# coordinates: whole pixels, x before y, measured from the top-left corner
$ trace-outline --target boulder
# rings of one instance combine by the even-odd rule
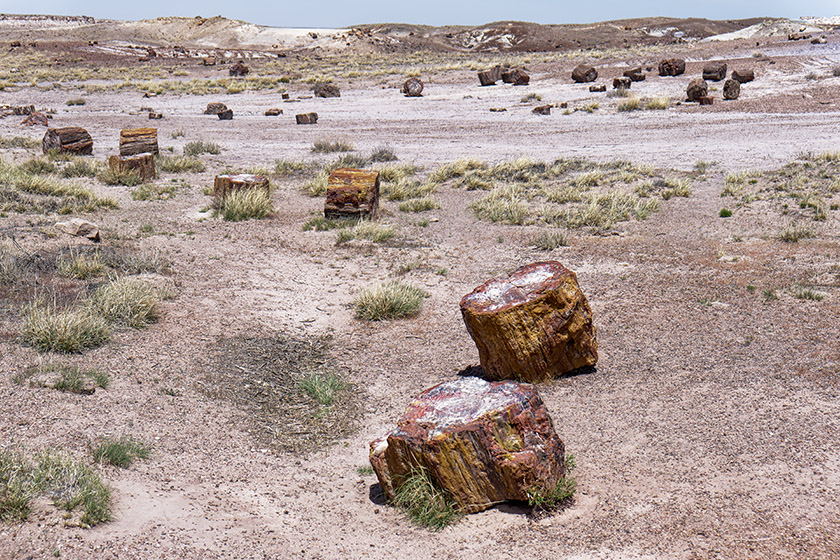
[[[733,70],[730,78],[742,84],[750,82],[755,79],[754,72],[752,69],[748,69],[744,70]]]
[[[402,87],[401,92],[407,97],[418,97],[422,96],[422,92],[424,88],[424,84],[420,79],[415,77],[411,77],[405,81]]]
[[[425,471],[437,486],[449,494],[461,513],[475,513],[506,501],[527,501],[529,490],[554,488],[565,474],[564,445],[554,430],[553,423],[537,391],[533,386],[511,381],[491,383],[475,377],[465,377],[437,385],[423,392],[413,400],[393,430],[384,437],[370,443],[370,462],[387,499],[392,501],[398,488],[411,474],[421,470]]]
[[[708,94],[708,84],[703,80],[699,78],[694,78],[689,84],[687,88],[687,97],[688,101],[699,101],[700,98]]]
[[[727,67],[726,63],[718,62],[710,62],[705,65],[703,69],[703,75],[702,73],[703,80],[712,81],[720,81],[726,79]]]
[[[623,76],[629,78],[631,81],[636,82],[644,81],[646,77],[645,73],[641,67],[636,67],[623,72]]]
[[[583,83],[592,82],[596,80],[598,76],[597,70],[592,66],[581,64],[574,68],[572,74],[572,80],[577,83]]]
[[[512,379],[531,382],[545,381],[582,367],[594,365],[598,360],[596,335],[592,313],[586,298],[580,288],[575,274],[556,261],[544,261],[521,267],[506,277],[489,280],[461,299],[460,308],[467,329],[477,346],[482,367],[488,379]]]
[[[341,96],[339,87],[333,84],[325,83],[319,83],[314,86],[313,90],[316,97],[326,98],[339,97]]]
[[[660,62],[659,67],[659,76],[675,76],[682,75],[685,71],[685,60],[683,59],[671,58],[673,59],[665,59]]]
[[[630,89],[632,80],[628,77],[616,77],[613,81],[613,89]]]
[[[226,105],[222,103],[217,103],[208,103],[204,113],[205,114],[215,115],[228,110]]]
[[[317,124],[318,118],[318,114],[314,112],[298,114],[296,116],[296,124],[300,125],[303,124]]]
[[[724,83],[723,89],[723,93],[724,99],[730,100],[734,100],[738,98],[740,94],[740,84],[737,80],[729,79]]]
[[[237,62],[229,68],[229,75],[232,76],[243,77],[250,73],[250,68],[241,62]]]
[[[520,86],[529,85],[530,81],[530,77],[524,70],[516,68],[509,72],[509,76],[511,80],[512,85],[516,86]]]
[[[60,231],[76,237],[85,237],[95,242],[100,242],[100,232],[97,224],[78,218],[73,218],[66,222],[59,222],[55,224],[55,228]]]

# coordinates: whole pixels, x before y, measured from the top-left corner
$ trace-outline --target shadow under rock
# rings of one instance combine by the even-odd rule
[[[460,377],[477,377],[489,381],[497,381],[487,377],[483,369],[480,365],[476,364],[474,365],[470,365],[459,371],[456,375]],[[592,366],[585,366],[563,374],[555,379],[561,379],[571,377],[576,377],[582,375],[597,374],[597,366]]]

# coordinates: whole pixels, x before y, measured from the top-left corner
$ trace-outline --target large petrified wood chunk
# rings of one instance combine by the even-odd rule
[[[317,124],[318,118],[318,114],[314,112],[308,113],[296,114],[296,124]]]
[[[120,135],[119,151],[121,156],[126,156],[147,153],[155,155],[159,154],[157,134],[157,128],[145,127],[134,129],[125,129],[121,130]]]
[[[701,97],[707,96],[708,92],[708,84],[703,80],[699,78],[694,78],[689,84],[687,88],[687,99],[690,101],[699,101]]]
[[[510,381],[491,383],[478,378],[468,377],[442,383],[425,391],[413,400],[393,431],[370,444],[370,461],[386,497],[392,501],[396,491],[411,473],[423,468],[436,484],[450,495],[463,513],[478,512],[507,500],[526,501],[528,489],[553,487],[565,474],[563,443],[554,431],[553,424],[537,391],[533,386]]]
[[[729,79],[724,83],[723,92],[724,99],[731,100],[737,99],[740,94],[740,82],[733,79]]]
[[[65,127],[63,128],[48,129],[42,141],[42,145],[43,153],[47,153],[50,149],[55,149],[61,152],[90,155],[92,151],[93,142],[91,137],[87,131],[80,127]]]
[[[217,200],[221,200],[233,191],[252,189],[263,189],[268,193],[270,189],[269,179],[263,175],[247,174],[223,174],[215,177],[214,184],[214,196]]]
[[[244,64],[240,61],[233,65],[229,69],[229,75],[234,76],[243,77],[250,73],[249,67]]]
[[[755,78],[754,71],[751,69],[744,69],[740,70],[733,70],[730,78],[742,84],[753,81]]]
[[[156,174],[154,156],[150,153],[142,153],[133,155],[114,155],[110,156],[108,161],[110,170],[116,174],[121,175],[128,172],[136,172],[142,181],[148,181],[156,178]]]
[[[497,65],[490,69],[484,71],[478,72],[478,76],[481,86],[495,85],[496,82],[502,79],[502,70],[501,66]]]
[[[215,115],[223,112],[229,110],[225,104],[216,102],[208,103],[208,104],[203,114],[211,114]]]
[[[598,359],[596,333],[592,320],[592,312],[574,273],[555,261],[545,261],[522,266],[507,277],[490,280],[461,299],[460,307],[467,329],[478,347],[481,366],[489,379],[513,379],[532,382],[544,381],[582,367],[594,365]]]
[[[329,174],[324,210],[325,218],[360,217],[365,216],[374,217],[378,209],[380,185],[379,172],[374,170],[365,170],[350,168],[339,168]]]
[[[673,59],[665,59],[660,62],[659,67],[659,76],[677,76],[683,74],[685,71],[685,60],[683,59],[671,58]]]
[[[628,78],[634,82],[645,81],[646,76],[642,67],[636,67],[623,72],[623,76]]]
[[[720,81],[725,79],[727,71],[727,64],[722,62],[709,62],[703,69],[703,80],[714,81]]]
[[[597,78],[598,74],[596,69],[590,65],[581,64],[573,69],[572,76],[573,81],[577,83],[581,83],[594,82]]]
[[[411,77],[405,81],[402,87],[401,92],[407,97],[418,97],[422,96],[422,92],[424,88],[424,84],[420,79],[415,77]]]

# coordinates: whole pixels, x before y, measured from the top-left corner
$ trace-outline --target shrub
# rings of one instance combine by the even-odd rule
[[[353,151],[353,145],[346,141],[335,141],[333,142],[325,140],[316,140],[312,146],[311,151],[317,153],[325,153],[348,152]]]
[[[719,217],[723,218],[727,218],[733,216],[733,212],[730,210],[726,208],[722,208],[719,213]]]
[[[395,492],[393,505],[404,511],[415,524],[434,530],[440,530],[459,519],[461,515],[457,512],[454,502],[448,494],[437,486],[426,470],[418,469],[409,474]]]
[[[272,201],[269,193],[264,189],[244,189],[233,191],[227,194],[222,200],[218,211],[224,220],[237,222],[252,219],[261,219],[270,215],[273,211]]]
[[[51,162],[41,158],[33,158],[20,165],[20,169],[25,173],[30,174],[50,174],[56,172],[56,166]]]
[[[562,246],[568,246],[568,242],[565,233],[553,231],[543,231],[532,240],[532,245],[536,248],[545,251],[550,251]]]
[[[423,300],[427,295],[424,291],[413,286],[395,281],[387,281],[362,290],[353,302],[357,318],[370,321],[408,317],[418,313]]]
[[[629,112],[639,110],[642,108],[642,103],[640,99],[636,97],[630,97],[618,103],[617,107],[618,111],[623,112]]]
[[[186,156],[196,156],[202,154],[208,154],[217,155],[221,153],[221,148],[215,143],[199,141],[191,141],[184,146],[183,153]]]
[[[141,280],[129,278],[120,278],[98,288],[87,304],[87,308],[93,313],[114,324],[139,329],[156,320],[157,316],[157,306],[160,301],[160,296],[154,288]]]
[[[302,228],[303,231],[328,231],[334,229],[342,229],[357,225],[359,222],[354,219],[330,219],[319,216],[320,217],[315,217],[307,221]]]
[[[320,404],[327,406],[331,405],[335,400],[337,394],[345,385],[339,376],[329,373],[311,373],[298,382],[298,387]]]
[[[11,148],[19,148],[30,149],[39,148],[41,145],[41,140],[33,138],[17,137],[13,137],[9,138],[5,137],[0,137],[0,148],[6,149]]]
[[[393,149],[387,146],[379,147],[374,150],[369,157],[370,162],[385,162],[396,161],[398,158],[395,153]]]
[[[521,98],[520,101],[522,103],[528,103],[532,101],[536,101],[537,102],[542,100],[542,98],[539,94],[533,93],[529,93]]]
[[[451,163],[443,165],[429,175],[428,179],[430,183],[441,183],[449,179],[464,176],[468,171],[487,168],[487,164],[478,160],[472,159],[460,159]]]
[[[62,310],[37,302],[30,305],[25,315],[22,336],[24,342],[42,352],[52,351],[68,353],[79,353],[86,349],[97,347],[107,342],[110,337],[110,329],[105,319],[92,313],[85,309],[74,309]]]
[[[329,171],[324,170],[320,170],[314,178],[307,182],[302,186],[308,195],[313,197],[322,196],[326,193],[328,186]]]
[[[128,468],[135,460],[148,458],[150,451],[147,445],[126,435],[116,439],[104,438],[93,451],[93,457],[96,462],[101,463],[107,463],[120,468]]]

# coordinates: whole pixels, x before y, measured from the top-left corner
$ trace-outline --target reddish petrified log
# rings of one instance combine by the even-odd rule
[[[419,79],[415,77],[413,77],[406,80],[403,85],[401,91],[406,97],[418,97],[422,96],[422,92],[424,88],[423,82]]]
[[[33,112],[24,119],[21,123],[23,125],[32,126],[34,125],[49,126],[48,116],[46,114],[39,112]]]
[[[754,71],[751,69],[745,69],[741,70],[733,70],[730,78],[742,84],[753,81],[755,78]]]
[[[393,431],[381,438],[370,443],[370,461],[387,499],[393,500],[396,492],[406,479],[419,470],[425,471],[435,483],[452,497],[460,511],[466,513],[478,512],[505,501],[527,501],[529,490],[554,488],[565,473],[564,446],[554,429],[552,421],[537,391],[533,386],[510,381],[491,383],[478,378],[468,377],[442,383],[425,391],[413,400]]]
[[[573,69],[572,76],[573,81],[577,83],[584,83],[596,81],[598,75],[597,70],[592,66],[581,64]]]
[[[689,84],[687,88],[687,99],[690,101],[699,101],[700,99],[708,94],[708,84],[703,80],[699,78],[694,78]]]
[[[324,214],[326,218],[360,217],[365,216],[374,217],[378,210],[380,189],[380,179],[378,171],[349,168],[340,168],[330,173],[324,207]]]
[[[266,176],[251,174],[224,174],[215,177],[214,184],[214,198],[221,200],[233,191],[256,189],[264,189],[267,193],[270,192],[270,185],[269,180]]]
[[[296,114],[296,123],[300,125],[301,124],[317,124],[318,118],[318,114],[314,112],[309,112],[311,113]]]
[[[724,99],[730,100],[734,100],[738,98],[740,94],[740,82],[732,79],[729,79],[724,83],[723,92]]]
[[[685,60],[683,59],[671,58],[673,59],[665,59],[660,62],[659,67],[659,76],[675,76],[682,75],[685,71]]]
[[[157,136],[157,128],[145,127],[134,129],[124,129],[120,131],[119,151],[121,156],[125,156],[145,153],[149,153],[155,155],[159,154],[159,150]]]
[[[42,148],[44,153],[48,153],[51,149],[55,149],[61,152],[66,152],[78,154],[88,155],[92,154],[92,150],[93,142],[91,137],[85,129],[78,127],[67,127],[63,128],[48,129],[42,141]]]
[[[647,78],[642,67],[636,67],[623,72],[623,76],[628,78],[634,82],[644,81]]]
[[[156,178],[156,172],[155,168],[154,157],[152,153],[139,153],[141,154],[123,155],[114,155],[110,156],[108,161],[110,170],[119,175],[130,172],[136,173],[142,181],[148,181]]]
[[[712,62],[705,65],[703,69],[703,80],[712,81],[720,81],[725,79],[727,71],[727,64],[722,62]]]
[[[590,307],[578,284],[576,274],[555,261],[546,261],[523,266],[505,278],[493,279],[480,286],[461,300],[460,307],[467,329],[477,346],[482,368],[489,379],[513,379],[532,382],[544,381],[582,367],[594,365],[597,361],[597,340]]]
[[[520,86],[529,85],[530,81],[530,77],[523,69],[515,68],[509,72],[509,76],[511,80],[512,85],[516,86]]]

